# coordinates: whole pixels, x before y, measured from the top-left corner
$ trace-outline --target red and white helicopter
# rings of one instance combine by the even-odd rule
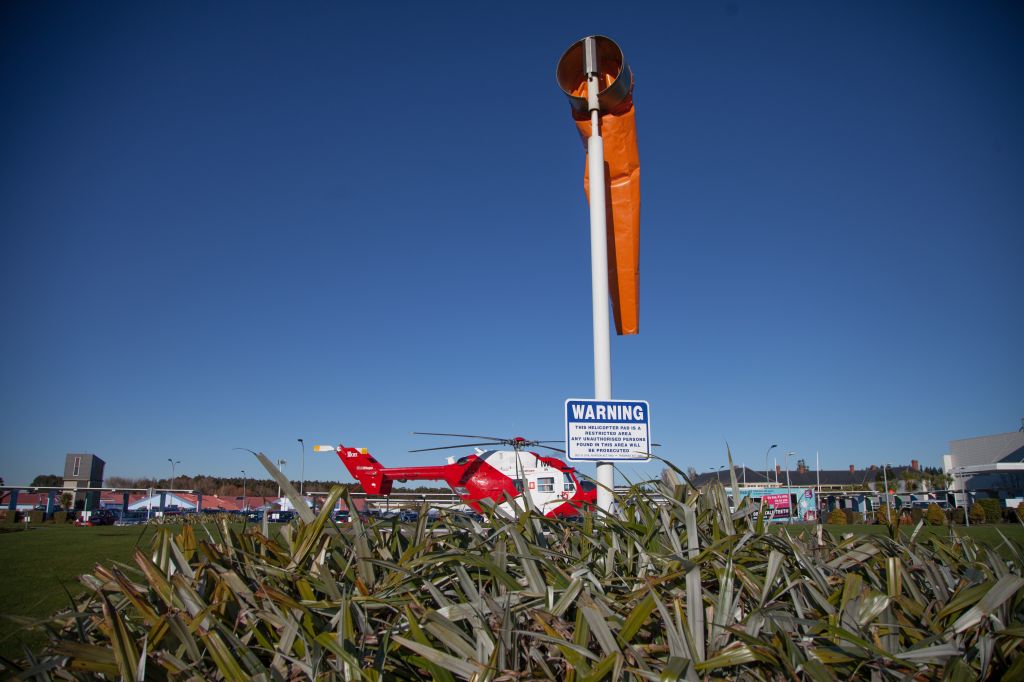
[[[459,458],[449,457],[446,465],[387,468],[380,464],[365,448],[315,446],[315,452],[334,451],[367,494],[388,495],[394,482],[405,482],[411,480],[442,480],[460,497],[461,501],[478,512],[483,511],[481,501],[486,500],[511,513],[513,503],[523,509],[528,497],[529,503],[547,516],[578,516],[582,510],[596,504],[596,484],[578,478],[575,469],[556,457],[537,454],[526,448],[538,447],[560,452],[564,451],[542,444],[555,441],[531,441],[521,437],[506,439],[458,434],[418,433],[424,435],[487,439],[483,442],[415,450],[411,452],[473,447],[476,452]],[[496,450],[493,446],[507,446],[512,450]]]

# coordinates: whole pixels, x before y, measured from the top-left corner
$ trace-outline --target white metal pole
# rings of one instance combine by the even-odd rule
[[[960,482],[960,487],[964,506],[965,516],[965,523],[966,527],[970,528],[969,513],[969,498],[966,491],[966,482],[963,473],[963,468],[961,467],[959,471],[955,470],[953,471],[957,472],[957,477]]]
[[[788,458],[790,454],[796,454],[789,451],[786,455],[785,461],[787,482],[786,489],[787,500],[789,508],[789,515],[787,523],[792,523],[793,508],[793,504],[790,481],[790,474],[788,464]]]
[[[610,400],[612,396],[611,379],[609,299],[607,252],[606,199],[605,190],[604,149],[599,126],[600,122],[598,96],[600,89],[596,53],[596,41],[591,37],[585,40],[584,48],[586,73],[588,80],[588,106],[591,116],[592,131],[588,143],[588,159],[591,253],[595,400]],[[614,472],[612,463],[598,461],[596,465],[597,495],[597,507],[606,512],[610,511],[613,502]]]
[[[821,521],[821,500],[820,477],[820,452],[816,450],[816,483],[815,506],[816,517],[819,522]]]
[[[890,524],[892,523],[891,512],[889,501],[889,491],[887,481],[887,474],[886,470],[887,464],[883,464],[883,477],[885,488],[886,514],[887,519]]]

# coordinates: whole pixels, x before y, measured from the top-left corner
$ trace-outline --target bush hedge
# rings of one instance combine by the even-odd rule
[[[975,501],[975,504],[982,507],[985,511],[986,521],[990,523],[997,523],[1002,521],[1003,517],[1003,508],[1000,500],[992,498],[983,498]]]

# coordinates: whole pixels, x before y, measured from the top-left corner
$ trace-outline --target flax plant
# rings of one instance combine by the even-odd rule
[[[584,513],[580,520],[549,519],[528,510],[512,517],[490,512],[483,523],[453,512],[434,523],[424,512],[413,525],[387,519],[335,525],[329,512],[345,489],[335,487],[319,515],[307,512],[271,540],[260,527],[235,528],[224,520],[209,526],[185,524],[158,528],[149,551],[136,551],[133,565],[98,566],[82,579],[88,592],[48,625],[52,640],[44,655],[18,663],[4,661],[5,673],[25,679],[226,680],[599,680],[788,680],[1023,679],[1024,556],[1008,541],[1003,556],[966,538],[869,537],[850,534],[768,532],[766,511],[745,501],[733,510],[726,488],[716,482],[699,490],[670,465],[661,480],[642,482],[617,497],[615,514]],[[299,505],[299,495],[265,456],[256,455]]]

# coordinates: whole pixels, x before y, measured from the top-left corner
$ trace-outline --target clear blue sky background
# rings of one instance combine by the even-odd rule
[[[674,463],[703,470],[723,463],[728,441],[738,461],[760,468],[770,443],[831,468],[887,462],[938,465],[948,440],[1015,430],[1024,414],[1024,270],[1024,14],[1019,3],[590,3],[587,21],[579,3],[21,3],[0,5],[0,213],[2,266],[0,472],[9,484],[60,471],[65,452],[92,452],[107,460],[107,475],[169,475],[168,457],[183,460],[177,472],[233,475],[259,467],[238,445],[288,459],[287,473],[298,478],[298,441],[365,446],[391,464],[441,461],[405,451],[447,442],[409,436],[414,429],[560,439],[564,399],[593,395],[587,209],[582,189],[583,150],[553,77],[562,49],[588,32],[612,35],[634,68],[643,182],[641,335],[613,339],[614,395],[651,401],[654,436]],[[336,460],[306,450],[306,478],[348,480]],[[653,465],[626,470],[657,475]]]

